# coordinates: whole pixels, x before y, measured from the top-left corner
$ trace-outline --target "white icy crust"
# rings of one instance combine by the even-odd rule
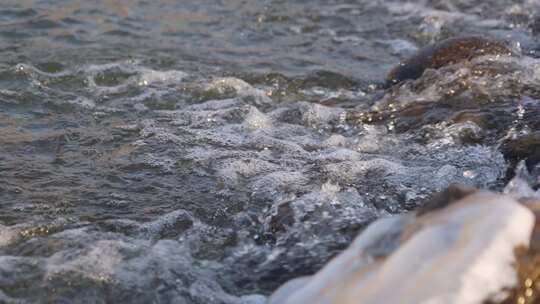
[[[403,215],[379,220],[370,225],[347,250],[335,258],[313,277],[297,279],[283,285],[269,298],[269,304],[334,303],[424,303],[429,304],[456,303],[480,303],[494,296],[504,288],[514,286],[516,281],[514,248],[521,245],[528,245],[534,223],[534,214],[509,196],[480,192],[469,196],[445,208],[415,218],[411,215]]]

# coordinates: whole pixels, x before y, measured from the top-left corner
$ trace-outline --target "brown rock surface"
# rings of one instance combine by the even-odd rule
[[[465,60],[469,60],[475,57],[491,54],[512,54],[511,50],[504,42],[475,36],[468,36],[464,37],[458,37],[446,39],[435,44],[426,46],[413,56],[400,62],[397,66],[390,71],[387,77],[387,85],[396,84],[407,79],[415,79],[420,77],[427,68],[437,69],[443,66],[456,63]]]

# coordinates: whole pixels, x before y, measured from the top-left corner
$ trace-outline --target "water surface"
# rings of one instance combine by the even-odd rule
[[[376,218],[410,210],[454,182],[498,191],[507,182],[516,163],[524,159],[533,173],[540,158],[540,62],[536,57],[540,27],[536,1],[385,1],[85,1],[25,1],[3,1],[0,21],[0,302],[77,303],[259,303],[286,279],[315,272],[330,258],[344,248],[360,230]],[[507,40],[522,56],[486,56],[424,73],[421,78],[386,91],[380,88],[388,69],[423,45],[454,36],[472,34]]]

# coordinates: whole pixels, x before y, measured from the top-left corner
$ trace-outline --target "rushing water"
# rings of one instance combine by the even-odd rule
[[[74,1],[5,0],[0,10],[0,303],[264,303],[264,297],[289,278],[312,273],[343,248],[364,226],[379,217],[410,210],[453,182],[500,191],[517,161],[525,159],[533,174],[540,175],[540,95],[540,38],[540,9],[536,1],[484,0],[432,1],[304,1],[174,0]],[[486,56],[424,73],[422,77],[385,91],[381,88],[387,70],[425,44],[465,33],[509,40],[521,56]]]

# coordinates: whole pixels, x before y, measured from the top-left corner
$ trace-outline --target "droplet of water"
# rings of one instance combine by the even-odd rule
[[[467,178],[472,179],[476,177],[476,173],[474,171],[470,170],[466,170],[463,172],[463,176]]]

